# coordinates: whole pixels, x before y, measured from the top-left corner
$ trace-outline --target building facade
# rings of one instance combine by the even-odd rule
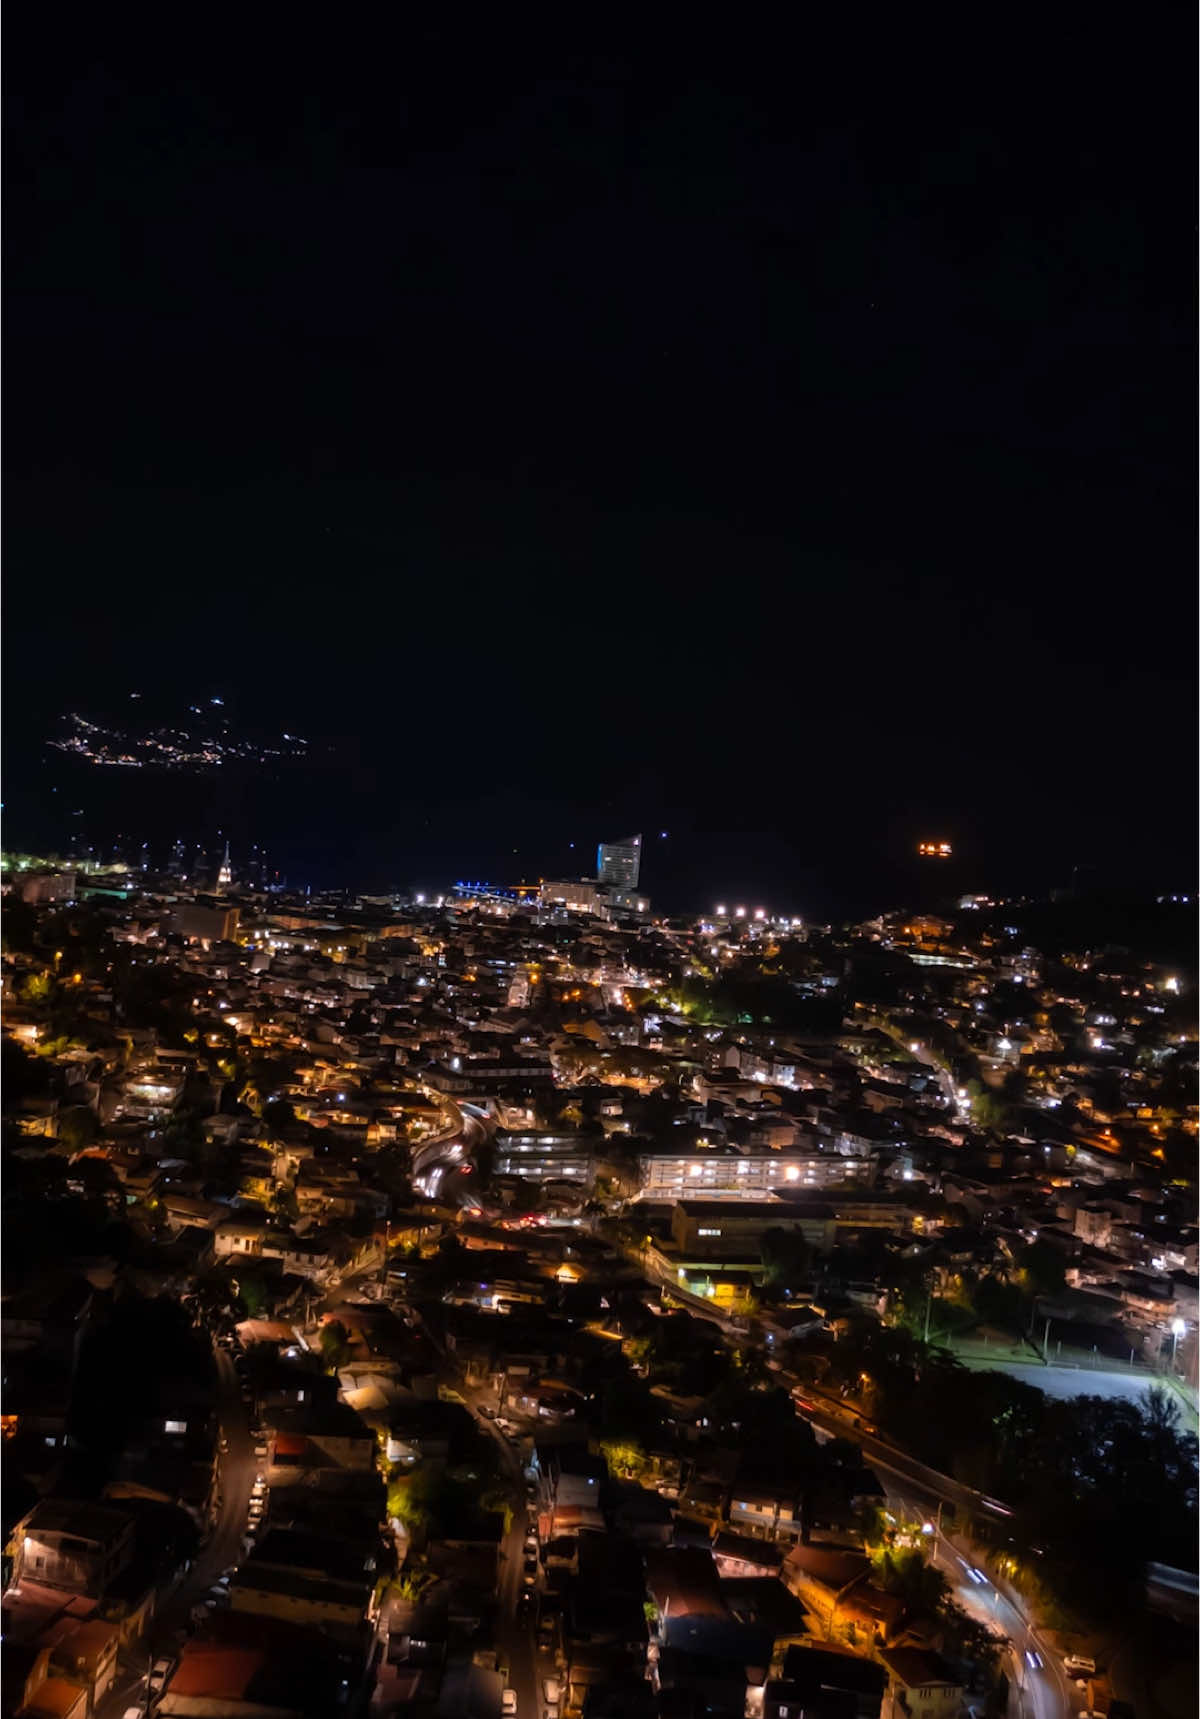
[[[597,855],[597,876],[600,883],[619,890],[636,891],[639,885],[642,844],[641,834],[615,841],[599,843]]]

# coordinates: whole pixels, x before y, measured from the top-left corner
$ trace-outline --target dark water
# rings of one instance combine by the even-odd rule
[[[867,804],[853,820],[790,815],[786,828],[770,827],[770,799],[741,812],[737,806],[655,808],[662,827],[647,827],[645,803],[567,801],[556,782],[543,800],[487,780],[486,762],[468,777],[453,762],[375,741],[371,755],[353,743],[318,744],[308,761],[264,769],[235,763],[203,774],[90,766],[47,748],[17,746],[10,727],[4,803],[4,848],[120,859],[162,864],[176,841],[214,860],[228,840],[236,874],[266,853],[271,873],[295,888],[443,888],[461,878],[511,882],[592,874],[597,840],[644,829],[642,887],[659,911],[706,912],[720,902],[800,915],[811,922],[857,919],[895,907],[937,909],[969,891],[1040,896],[1074,884],[1081,892],[1190,890],[1175,876],[1106,877],[1094,866],[1063,875],[1033,856],[993,857],[968,827],[949,862],[920,860],[914,850],[921,825],[908,814],[878,814]],[[763,821],[756,827],[739,826],[746,814]]]

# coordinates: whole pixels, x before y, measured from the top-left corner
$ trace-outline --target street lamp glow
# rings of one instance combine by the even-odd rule
[[[1186,1331],[1186,1323],[1182,1318],[1176,1317],[1171,1322],[1170,1329],[1174,1337],[1178,1339],[1184,1335]]]

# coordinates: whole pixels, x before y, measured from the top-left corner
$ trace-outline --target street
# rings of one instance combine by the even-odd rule
[[[219,1483],[222,1499],[220,1514],[207,1545],[203,1546],[192,1568],[156,1621],[154,1635],[168,1634],[186,1624],[190,1612],[225,1569],[242,1561],[242,1541],[246,1531],[251,1490],[257,1470],[245,1408],[241,1400],[238,1378],[230,1354],[219,1347],[214,1351],[218,1382],[218,1411],[221,1429],[228,1441],[228,1452],[220,1458]]]
[[[497,1583],[498,1607],[496,1645],[508,1670],[508,1683],[517,1692],[518,1714],[522,1717],[539,1713],[537,1679],[553,1670],[548,1660],[539,1671],[535,1646],[536,1606],[532,1601],[524,1618],[518,1609],[523,1583],[524,1542],[528,1529],[524,1466],[513,1443],[481,1410],[483,1393],[462,1381],[436,1335],[422,1319],[422,1328],[454,1379],[454,1387],[481,1430],[497,1444],[503,1471],[514,1491],[512,1523],[501,1542]]]
[[[190,1613],[225,1569],[242,1561],[242,1539],[246,1531],[250,1493],[257,1468],[237,1376],[229,1353],[214,1347],[217,1388],[217,1408],[220,1426],[228,1442],[228,1452],[220,1458],[218,1483],[222,1499],[219,1515],[207,1543],[202,1544],[192,1567],[159,1610],[150,1626],[146,1642],[119,1672],[114,1685],[96,1711],[96,1719],[122,1719],[129,1706],[144,1705],[148,1669],[159,1656],[173,1655],[176,1635],[190,1628]]]
[[[1057,1655],[1032,1624],[1018,1597],[996,1581],[984,1563],[974,1561],[982,1556],[960,1539],[941,1530],[936,1501],[894,1481],[887,1485],[888,1505],[903,1519],[927,1522],[932,1529],[925,1548],[931,1563],[945,1575],[956,1604],[991,1630],[1003,1635],[1011,1645],[1004,1666],[1010,1685],[1009,1719],[1073,1719],[1076,1711],[1087,1704],[1082,1691],[1074,1689]]]

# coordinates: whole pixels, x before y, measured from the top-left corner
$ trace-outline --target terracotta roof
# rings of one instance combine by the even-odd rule
[[[64,1678],[51,1675],[40,1684],[31,1700],[21,1711],[25,1719],[64,1719],[70,1719],[73,1714],[86,1714],[88,1705],[87,1692],[79,1685],[68,1681]]]
[[[933,1685],[953,1687],[961,1687],[961,1682],[945,1659],[935,1652],[911,1647],[898,1647],[880,1651],[880,1658],[897,1679],[909,1688]]]

